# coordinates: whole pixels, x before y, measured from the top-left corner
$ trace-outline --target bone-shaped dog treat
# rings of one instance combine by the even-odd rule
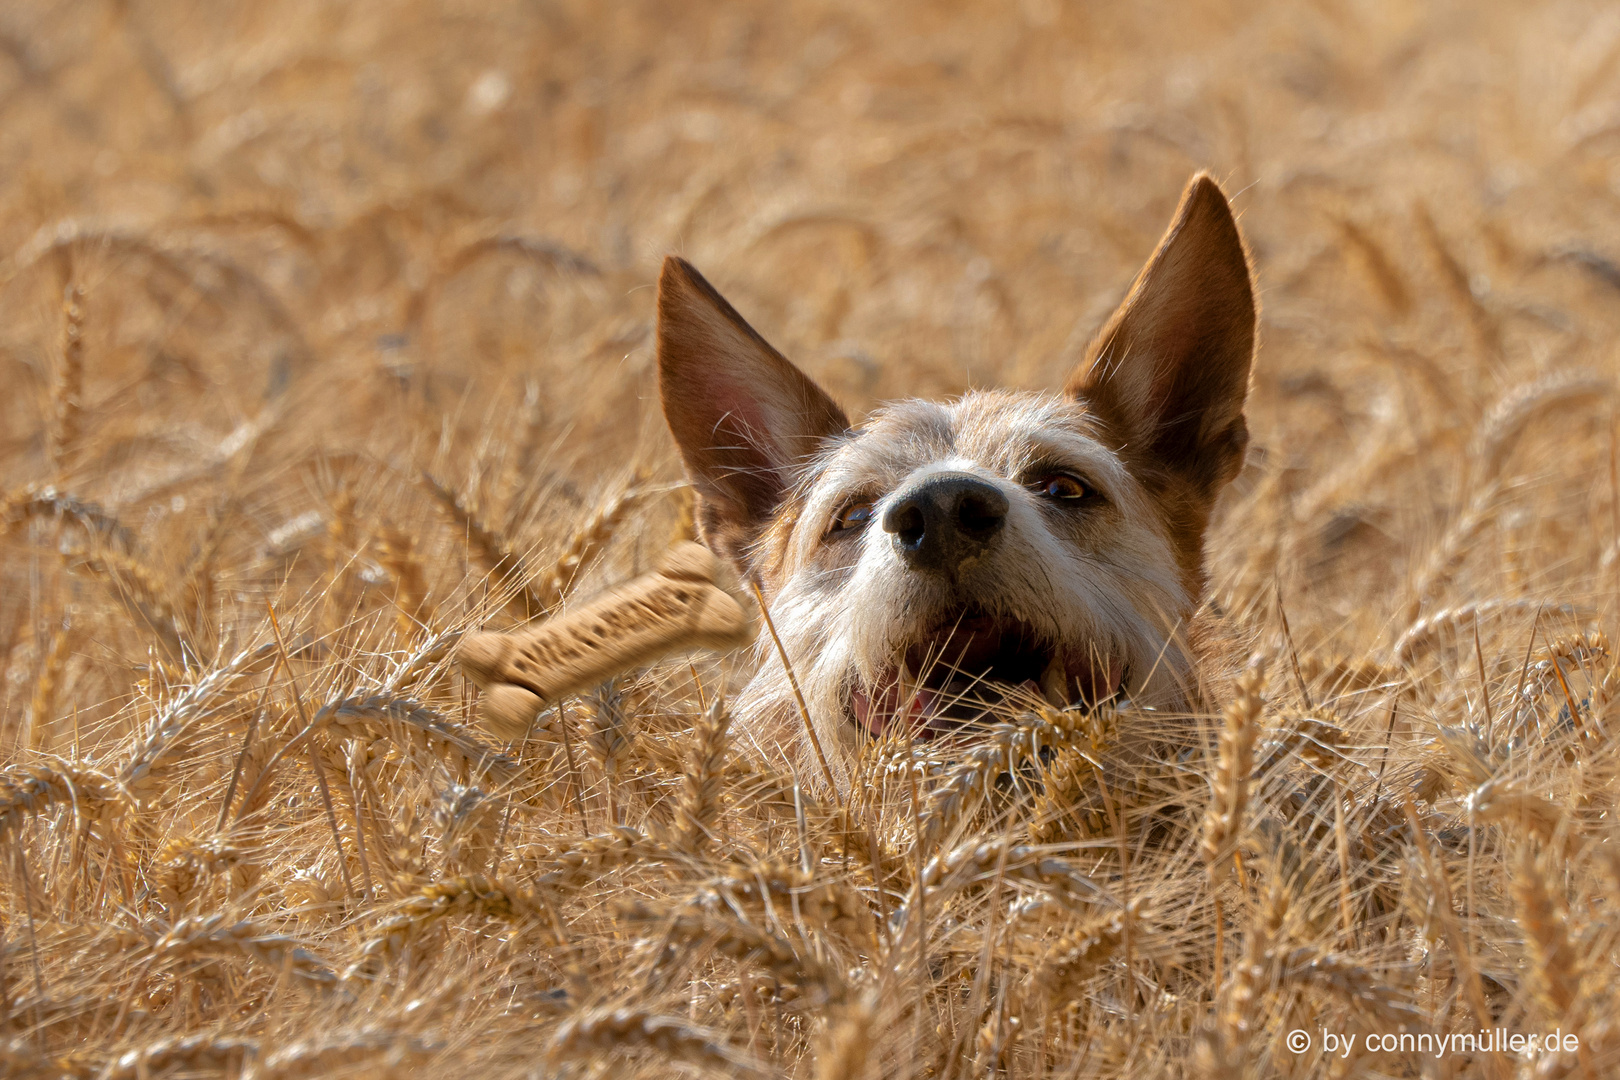
[[[596,685],[624,671],[674,654],[702,650],[727,651],[750,643],[758,630],[752,612],[731,569],[711,552],[695,543],[681,542],[670,549],[654,572],[641,576],[571,612],[512,633],[477,633],[464,638],[456,654],[464,673],[482,688],[479,716],[493,734],[509,741],[527,733],[540,709],[559,699]]]

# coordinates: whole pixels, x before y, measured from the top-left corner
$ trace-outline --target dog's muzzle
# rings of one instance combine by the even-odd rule
[[[982,556],[1003,532],[1009,508],[1008,498],[994,485],[966,472],[935,473],[897,492],[881,523],[902,563],[915,570],[956,578],[963,565]]]

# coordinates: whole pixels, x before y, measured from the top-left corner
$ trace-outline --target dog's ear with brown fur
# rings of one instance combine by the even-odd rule
[[[1174,478],[1190,486],[1192,496],[1207,503],[1240,469],[1248,438],[1243,409],[1255,345],[1257,317],[1250,267],[1231,209],[1215,181],[1201,173],[1189,182],[1171,225],[1125,299],[1096,338],[1065,386],[1066,393],[1083,401],[1115,430],[1127,459],[1139,463],[1147,480]]]
[[[703,541],[717,553],[741,563],[745,548],[777,507],[793,478],[794,465],[819,447],[824,438],[847,431],[849,424],[844,413],[820,387],[766,342],[688,262],[673,256],[665,260],[659,282],[657,342],[660,394],[664,414],[700,498],[699,527]]]

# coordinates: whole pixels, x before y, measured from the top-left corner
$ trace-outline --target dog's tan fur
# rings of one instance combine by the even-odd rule
[[[1256,311],[1249,262],[1227,202],[1214,181],[1201,174],[1189,183],[1167,234],[1060,394],[978,390],[948,402],[909,400],[879,408],[858,429],[819,387],[770,346],[684,260],[667,259],[659,288],[659,369],[664,410],[701,501],[700,530],[704,542],[759,582],[824,744],[854,746],[859,736],[850,701],[896,669],[896,656],[965,604],[1026,625],[1056,650],[1087,650],[1119,668],[1123,694],[1165,710],[1193,706],[1197,653],[1188,630],[1204,593],[1203,536],[1215,498],[1240,468],[1248,437],[1243,410],[1255,341]],[[897,558],[877,520],[901,485],[943,470],[985,481],[1007,497],[1006,522],[993,547],[948,580],[920,575]],[[791,691],[781,665],[767,655],[737,706],[766,739],[773,722],[794,722]],[[1095,495],[1078,510],[1037,493],[1029,484],[1054,470],[1079,478]],[[873,506],[871,523],[857,531],[828,533],[835,514],[854,501]]]

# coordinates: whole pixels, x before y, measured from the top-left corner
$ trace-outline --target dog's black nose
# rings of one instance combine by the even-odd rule
[[[955,575],[962,563],[983,553],[1003,528],[1009,507],[1008,499],[996,486],[969,473],[936,473],[902,489],[882,517],[882,525],[900,558],[912,568]]]

